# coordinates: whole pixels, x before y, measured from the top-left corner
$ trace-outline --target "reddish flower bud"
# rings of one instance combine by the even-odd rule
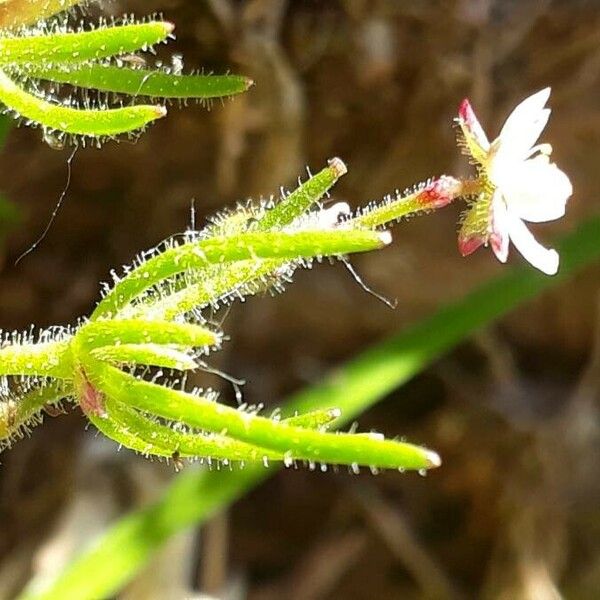
[[[444,175],[430,182],[421,190],[417,196],[417,201],[426,206],[437,209],[446,206],[462,193],[462,183],[453,177]]]

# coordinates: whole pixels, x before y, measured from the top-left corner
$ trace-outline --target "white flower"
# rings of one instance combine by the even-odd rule
[[[351,209],[347,202],[337,202],[328,208],[320,206],[314,210],[303,215],[294,220],[286,229],[288,231],[297,231],[301,229],[315,229],[322,230],[335,229],[347,219],[351,216]]]
[[[483,244],[490,244],[497,258],[502,262],[507,261],[509,240],[532,265],[547,274],[556,274],[560,258],[555,250],[543,247],[535,239],[523,221],[542,222],[556,220],[564,215],[566,203],[572,192],[571,180],[549,158],[552,150],[549,144],[537,144],[538,139],[548,120],[551,110],[545,107],[550,94],[550,88],[545,88],[521,102],[508,117],[498,137],[490,144],[467,99],[460,105],[458,122],[463,134],[466,149],[480,168],[481,189],[470,211],[466,214],[459,236],[459,249],[463,255],[469,254]]]

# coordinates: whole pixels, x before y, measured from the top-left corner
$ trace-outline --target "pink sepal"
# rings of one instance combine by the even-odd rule
[[[458,237],[458,248],[461,255],[465,257],[471,254],[477,250],[481,246],[485,243],[485,239],[477,236],[467,237]]]

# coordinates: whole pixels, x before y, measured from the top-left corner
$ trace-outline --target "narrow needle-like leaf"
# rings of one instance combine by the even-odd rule
[[[99,137],[116,135],[140,130],[153,121],[165,116],[166,111],[163,107],[144,105],[112,109],[79,110],[51,103],[26,92],[7,76],[4,72],[0,71],[0,101],[12,110],[19,116],[40,124],[47,128],[64,132],[75,135]]]
[[[42,63],[55,64],[78,63],[131,53],[149,48],[167,38],[173,30],[173,25],[167,22],[155,21],[144,23],[123,25],[112,27],[100,27],[96,30],[68,33],[54,33],[47,35],[42,35],[11,37],[0,37],[0,65],[30,65]]]
[[[246,77],[237,75],[178,75],[155,70],[136,68],[127,68],[120,66],[101,64],[94,64],[43,66],[33,64],[21,70],[24,75],[34,78],[69,84],[75,86],[109,92],[121,93],[130,95],[169,99],[206,99],[230,96],[244,92],[252,85],[252,81]]]
[[[92,315],[92,320],[114,314],[147,289],[159,282],[187,270],[199,270],[211,265],[260,258],[272,258],[293,259],[329,256],[373,250],[387,245],[392,239],[388,234],[369,231],[331,230],[325,231],[271,232],[241,234],[233,238],[219,237],[181,245],[167,250],[143,263],[118,283],[114,287],[99,304]]]
[[[62,399],[72,395],[73,391],[71,383],[57,382],[47,383],[42,387],[31,391],[16,401],[5,401],[0,404],[0,448],[2,445],[3,440],[9,440],[17,434],[22,426],[28,423],[32,417],[40,412],[45,405],[54,404]]]
[[[133,442],[139,446],[132,448],[143,453],[144,444],[153,446],[153,454],[170,458],[176,453],[182,458],[199,458],[230,461],[254,462],[258,461],[262,463],[264,459],[283,460],[283,455],[273,451],[237,441],[222,435],[194,433],[184,433],[160,424],[144,416],[139,412],[110,398],[106,398],[106,410],[111,419],[94,418],[94,423],[102,427],[107,421],[121,423],[127,434],[121,433],[121,437],[112,439],[130,448],[129,442],[132,437],[131,432],[135,431],[137,439]]]
[[[269,449],[288,456],[290,460],[307,460],[338,464],[371,466],[381,468],[426,469],[439,466],[439,458],[435,453],[414,445],[385,439],[378,435],[356,436],[352,434],[322,432],[290,425],[240,411],[201,397],[141,380],[107,364],[90,360],[86,362],[86,375],[92,384],[106,397],[110,397],[122,403],[164,418],[176,420],[217,434],[222,433],[237,440]]]
[[[134,365],[145,365],[180,370],[180,371],[196,369],[198,365],[192,357],[178,349],[165,346],[161,344],[121,344],[113,346],[104,346],[91,351],[91,355],[96,359],[106,362],[125,365],[129,364]]]
[[[340,158],[334,158],[329,161],[328,166],[317,174],[309,179],[284,198],[265,214],[259,221],[257,225],[258,230],[265,231],[284,227],[305,213],[313,205],[318,202],[347,170],[346,166]]]
[[[176,323],[163,321],[131,320],[101,320],[85,324],[77,334],[78,344],[86,351],[106,346],[112,346],[118,344],[142,344],[146,343],[183,345],[197,347],[204,347],[213,346],[218,343],[220,337],[216,333],[202,326],[186,323]]]

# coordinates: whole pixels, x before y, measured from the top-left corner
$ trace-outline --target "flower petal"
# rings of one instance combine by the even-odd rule
[[[540,156],[512,166],[511,170],[500,175],[500,181],[495,182],[502,191],[509,211],[529,222],[545,222],[555,220],[564,216],[567,201],[572,193],[572,186],[568,176],[553,163],[549,162],[546,156]]]
[[[341,220],[350,216],[351,210],[347,202],[337,202],[331,206],[331,207],[317,211],[315,216],[316,221],[315,225],[320,229],[332,229],[339,225]]]
[[[550,110],[544,107],[549,98],[551,89],[548,87],[523,100],[512,112],[507,119],[498,137],[492,146],[496,146],[496,154],[508,154],[513,161],[526,158],[531,148],[535,144],[548,121],[550,114]]]
[[[517,249],[528,262],[541,271],[549,275],[553,275],[557,273],[559,264],[559,255],[555,250],[546,248],[539,244],[522,220],[517,216],[508,211],[508,223],[510,239]]]

